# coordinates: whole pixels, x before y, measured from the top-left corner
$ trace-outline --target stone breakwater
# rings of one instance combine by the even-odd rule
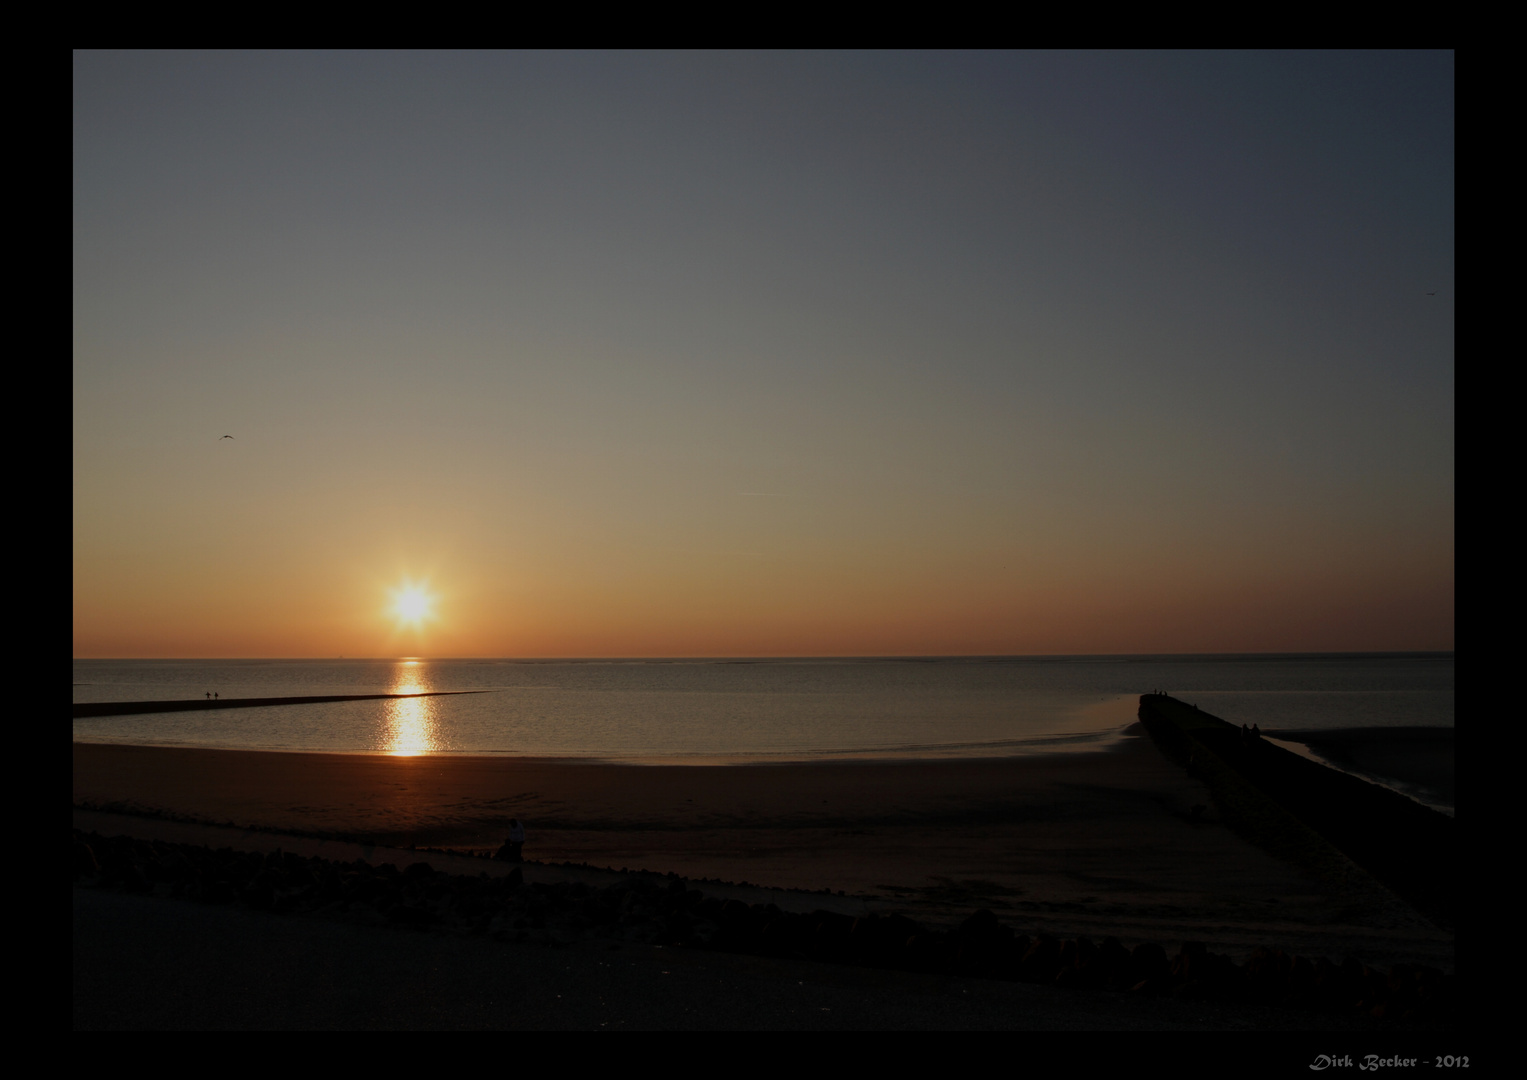
[[[1207,785],[1224,820],[1251,841],[1327,879],[1341,874],[1331,857],[1332,848],[1355,863],[1439,926],[1454,925],[1458,898],[1458,838],[1455,820],[1390,790],[1302,758],[1245,730],[1162,693],[1141,696],[1138,717],[1162,751]]]
[[[316,695],[289,697],[218,699],[205,698],[152,701],[102,702],[73,703],[73,718],[150,714],[167,712],[204,711],[354,701],[444,696],[483,693],[488,691],[425,691],[411,694],[384,693],[339,695]]]
[[[74,831],[74,880],[77,886],[127,891],[290,914],[315,914],[374,924],[565,946],[656,945],[813,960],[839,964],[1050,984],[1080,991],[1106,991],[1261,1004],[1341,1014],[1363,1014],[1404,1027],[1447,1028],[1453,1023],[1454,977],[1428,967],[1397,965],[1385,973],[1350,957],[1338,964],[1259,947],[1241,964],[1187,941],[1173,958],[1159,943],[1141,943],[1127,949],[1117,938],[1061,940],[1016,932],[987,910],[976,911],[952,930],[939,930],[898,914],[855,917],[823,910],[806,914],[706,895],[679,877],[637,873],[601,889],[576,881],[525,884],[521,873],[469,876],[440,873],[421,860],[404,868],[276,853],[245,852]]]

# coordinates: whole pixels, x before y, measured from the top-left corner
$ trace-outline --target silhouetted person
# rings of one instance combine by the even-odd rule
[[[495,856],[497,860],[519,863],[523,862],[522,850],[525,838],[525,832],[523,824],[517,819],[511,819],[509,837]]]
[[[212,697],[212,693],[208,691],[205,695],[206,698],[210,700]]]

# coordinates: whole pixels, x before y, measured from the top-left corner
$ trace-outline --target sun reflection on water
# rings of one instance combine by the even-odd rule
[[[393,756],[416,756],[430,753],[438,749],[433,698],[419,697],[388,700],[386,704],[385,752]],[[404,660],[397,664],[388,692],[394,694],[421,694],[432,690],[425,666],[414,660]]]

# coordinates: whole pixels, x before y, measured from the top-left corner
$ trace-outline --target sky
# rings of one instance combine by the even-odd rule
[[[75,657],[1028,655],[1453,649],[1454,60],[1451,53],[79,53],[73,59],[73,648]]]

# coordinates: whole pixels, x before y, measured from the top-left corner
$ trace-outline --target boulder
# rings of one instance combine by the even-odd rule
[[[1167,958],[1167,951],[1152,941],[1146,941],[1136,947],[1130,955],[1130,977],[1140,982],[1150,979],[1165,979],[1171,972],[1171,963]]]
[[[1018,965],[1018,976],[1022,981],[1048,983],[1054,980],[1060,968],[1060,943],[1048,935],[1040,935],[1032,944]]]
[[[75,880],[84,877],[96,877],[100,872],[100,867],[91,846],[83,840],[76,838],[73,844],[73,863]]]
[[[1004,929],[992,911],[981,908],[965,919],[958,927],[956,933],[961,937],[981,940],[1001,937]]]

